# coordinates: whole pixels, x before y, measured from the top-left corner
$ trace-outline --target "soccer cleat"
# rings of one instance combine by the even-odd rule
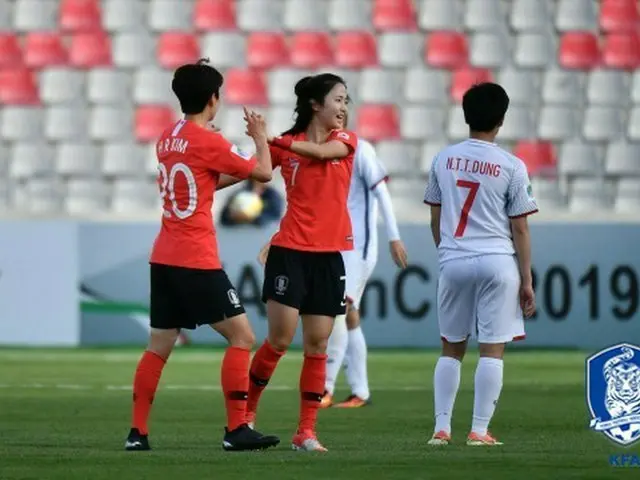
[[[326,452],[328,451],[317,439],[315,432],[311,431],[304,431],[296,433],[292,440],[292,448],[294,451],[321,452]]]
[[[467,446],[496,446],[503,445],[503,443],[497,440],[488,432],[484,435],[480,435],[472,431],[467,438]]]
[[[320,408],[328,408],[332,406],[333,406],[333,396],[327,391],[325,391],[321,400],[320,404]]]
[[[342,402],[333,405],[334,408],[358,408],[367,406],[371,404],[370,399],[364,400],[359,397],[355,395],[350,395],[347,399]]]
[[[146,451],[151,450],[148,440],[148,435],[141,435],[137,428],[131,428],[131,429],[125,443],[125,451]]]
[[[237,451],[260,450],[275,446],[281,441],[277,436],[269,435],[264,435],[250,428],[247,424],[244,424],[230,432],[226,427],[223,442],[223,449],[227,451]]]
[[[256,417],[256,413],[254,412],[247,412],[246,414],[247,426],[252,429],[255,429]]]
[[[446,431],[442,430],[433,434],[432,438],[428,441],[428,445],[437,446],[445,445],[449,445],[451,441],[451,436]]]

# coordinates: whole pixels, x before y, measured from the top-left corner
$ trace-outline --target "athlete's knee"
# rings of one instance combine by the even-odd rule
[[[497,343],[493,344],[487,343],[479,343],[479,353],[481,357],[487,357],[499,359],[503,359],[505,348],[505,343]]]
[[[467,341],[466,339],[460,342],[450,342],[444,338],[442,338],[442,356],[451,357],[456,359],[462,361],[465,355],[467,346]]]
[[[289,347],[292,341],[291,337],[284,335],[276,335],[270,334],[268,337],[268,343],[272,346],[274,350],[281,352],[285,352]]]
[[[147,351],[151,352],[166,360],[167,360],[171,353],[179,335],[179,330],[175,329],[160,329],[152,328],[150,333],[149,342],[147,347]]]
[[[251,350],[254,346],[256,342],[255,334],[253,332],[251,328],[242,328],[235,331],[229,336],[228,341],[230,346]]]
[[[320,336],[307,336],[304,340],[304,349],[305,353],[314,355],[319,354],[325,354],[327,350],[328,341],[328,337]]]

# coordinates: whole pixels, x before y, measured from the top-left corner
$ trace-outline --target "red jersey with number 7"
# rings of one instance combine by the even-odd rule
[[[352,227],[347,205],[355,152],[358,140],[353,132],[342,130],[333,130],[326,141],[338,140],[349,147],[349,155],[340,159],[320,161],[306,158],[289,151],[276,147],[271,147],[271,155],[274,168],[279,166],[286,185],[287,209],[279,228],[270,244],[296,250],[318,252],[332,252],[353,250]],[[306,133],[292,136],[294,141],[307,141]]]
[[[199,269],[221,269],[212,214],[213,199],[220,174],[226,174],[243,179],[248,178],[257,163],[257,158],[245,154],[219,134],[186,120],[181,120],[164,131],[156,146],[159,173],[158,182],[163,205],[162,224],[154,244],[150,259],[151,263]]]

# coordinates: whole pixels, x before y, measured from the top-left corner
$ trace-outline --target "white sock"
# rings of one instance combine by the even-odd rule
[[[340,315],[335,318],[333,329],[328,342],[327,351],[327,360],[326,373],[325,390],[331,394],[334,393],[336,381],[346,353],[348,342],[348,338],[346,322],[346,315]]]
[[[461,369],[461,362],[455,358],[442,356],[437,362],[434,373],[434,400],[435,422],[434,432],[444,431],[449,434],[451,433],[451,422],[452,412],[460,383]]]
[[[501,392],[503,381],[503,360],[489,357],[480,357],[476,370],[475,377],[475,387],[472,432],[481,435],[486,435],[490,421],[493,415]]]
[[[356,328],[348,331],[348,337],[347,360],[348,367],[346,373],[347,380],[351,388],[353,394],[364,400],[368,400],[370,396],[368,381],[367,366],[367,347],[364,335],[360,326]]]

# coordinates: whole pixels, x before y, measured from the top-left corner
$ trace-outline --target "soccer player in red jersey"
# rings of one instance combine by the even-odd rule
[[[237,293],[221,266],[212,216],[213,195],[221,175],[231,175],[237,178],[252,178],[265,183],[271,179],[272,168],[265,123],[261,116],[245,110],[248,134],[256,144],[256,156],[245,155],[221,135],[207,128],[217,112],[223,77],[216,69],[201,61],[195,64],[182,65],[174,74],[172,88],[178,99],[185,117],[164,131],[157,145],[160,194],[164,203],[161,228],[152,250],[150,261],[150,316],[151,330],[149,344],[138,364],[133,384],[133,414],[131,429],[125,444],[125,450],[149,450],[147,422],[160,377],[181,329],[193,329],[200,325],[209,325],[230,342],[222,361],[221,380],[227,414],[227,423],[223,444],[224,450],[253,450],[278,445],[278,437],[262,435],[247,426],[246,411],[249,382],[250,351],[256,339]]]
[[[266,303],[269,328],[268,337],[256,353],[251,364],[247,419],[253,424],[260,396],[293,338],[298,324],[298,317],[302,316],[304,359],[300,380],[300,416],[298,428],[292,442],[293,449],[304,451],[327,451],[317,439],[315,432],[317,412],[323,395],[326,372],[326,348],[335,317],[345,313],[345,272],[341,251],[353,249],[351,224],[347,203],[357,139],[354,133],[342,129],[347,112],[348,95],[345,82],[334,74],[321,74],[300,80],[295,88],[297,99],[295,125],[280,137],[271,139],[271,154],[274,167],[279,166],[286,183],[287,209],[278,231],[272,239],[265,267],[263,299]]]

